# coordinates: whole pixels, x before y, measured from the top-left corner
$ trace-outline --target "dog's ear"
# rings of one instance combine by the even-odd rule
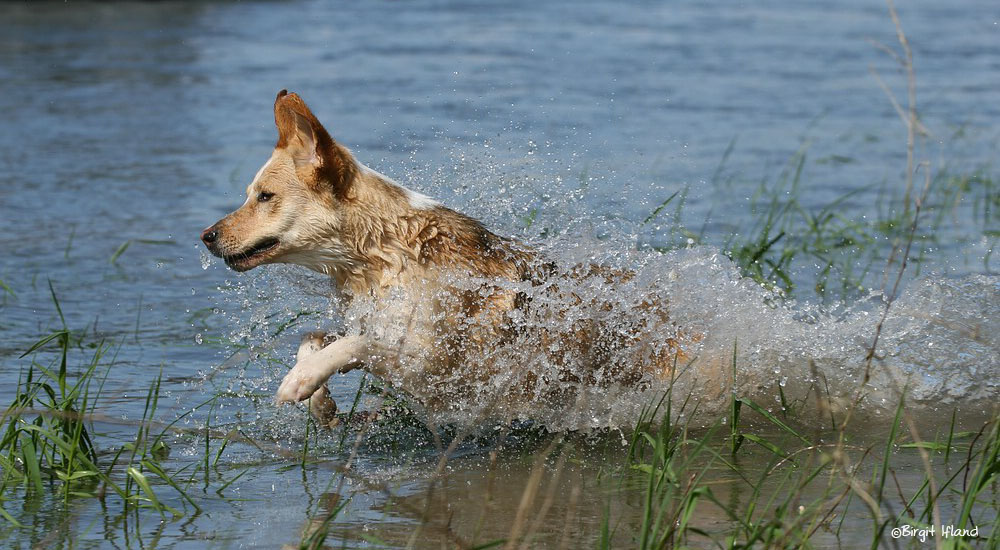
[[[277,95],[274,106],[274,116],[279,135],[276,148],[285,149],[294,157],[297,169],[314,169],[315,184],[329,187],[338,198],[346,198],[353,180],[357,172],[357,164],[348,150],[334,141],[305,103],[297,94],[281,90]]]

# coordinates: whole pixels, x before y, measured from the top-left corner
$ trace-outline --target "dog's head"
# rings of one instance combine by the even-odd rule
[[[349,151],[335,142],[298,95],[282,90],[274,102],[274,116],[279,135],[276,146],[270,158],[260,169],[246,190],[247,198],[242,206],[202,232],[201,239],[213,254],[224,259],[227,265],[237,271],[246,271],[259,265],[271,263],[297,263],[320,269],[315,263],[321,263],[323,252],[330,253],[331,244],[336,245],[341,206],[348,200],[359,168]]]

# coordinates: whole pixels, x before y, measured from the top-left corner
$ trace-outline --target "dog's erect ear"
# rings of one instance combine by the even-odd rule
[[[357,165],[349,151],[334,141],[305,103],[297,94],[281,90],[277,95],[274,106],[274,116],[279,135],[276,147],[285,149],[291,153],[296,163],[296,167],[315,168],[316,183],[320,185],[328,184],[338,198],[345,198],[357,171]]]

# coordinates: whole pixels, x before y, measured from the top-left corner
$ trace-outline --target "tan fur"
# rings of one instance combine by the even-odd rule
[[[625,384],[638,384],[650,373],[665,379],[682,354],[664,304],[650,302],[641,305],[665,332],[666,346],[645,347],[630,361],[613,361],[615,347],[640,345],[649,332],[622,326],[609,331],[595,320],[577,320],[564,331],[518,326],[513,312],[529,310],[529,301],[516,285],[545,286],[545,292],[570,308],[578,306],[583,299],[559,283],[585,277],[600,277],[610,284],[628,280],[632,274],[591,266],[560,274],[529,248],[491,233],[476,220],[442,206],[413,200],[413,194],[356,161],[348,150],[333,140],[299,96],[281,91],[274,106],[279,138],[271,158],[248,187],[246,203],[202,233],[208,248],[239,272],[267,263],[296,263],[330,275],[348,299],[371,298],[390,320],[407,327],[404,339],[379,339],[364,333],[342,338],[323,348],[303,353],[278,390],[279,401],[299,401],[309,398],[332,374],[361,367],[395,383],[431,407],[447,403],[450,396],[467,391],[487,379],[517,366],[481,360],[489,351],[513,340],[521,330],[534,330],[541,349],[556,349],[550,361],[560,367],[560,381],[594,385],[613,379]],[[520,377],[523,395],[531,394],[538,380],[533,372]],[[394,288],[408,292],[402,304],[387,301]],[[570,358],[588,357],[585,365],[571,364]],[[475,280],[471,288],[454,282],[458,280]],[[559,307],[546,314],[561,316]],[[597,310],[611,305],[596,303]],[[503,399],[517,402],[513,394]]]

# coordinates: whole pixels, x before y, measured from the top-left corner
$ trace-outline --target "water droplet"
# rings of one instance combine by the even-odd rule
[[[197,345],[201,345],[203,342],[203,338],[201,333],[197,333],[194,338],[194,340]]]

